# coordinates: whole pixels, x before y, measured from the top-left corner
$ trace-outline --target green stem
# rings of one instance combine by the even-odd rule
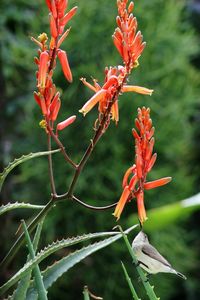
[[[7,266],[19,250],[21,246],[25,243],[24,233],[22,233],[9,251],[2,261],[0,265],[0,267],[1,269]],[[33,220],[29,225],[28,228],[29,232],[32,232],[33,230],[36,226],[50,210],[55,204],[51,199],[47,204]]]
[[[43,279],[42,281],[42,276],[38,264],[35,268],[34,266],[33,273],[35,278],[35,282],[38,294],[38,296],[39,300],[48,300],[47,296],[47,292],[44,286]],[[31,241],[26,225],[24,220],[22,220],[22,224],[26,240],[29,252],[31,259],[34,259],[35,257],[35,253],[32,242]]]
[[[84,286],[83,294],[84,296],[84,300],[90,300],[88,288],[87,286]]]
[[[122,261],[121,264],[125,275],[125,277],[129,286],[131,292],[134,300],[140,300],[138,296],[132,283],[127,271]]]
[[[119,226],[117,226],[122,234],[124,240],[128,250],[133,260],[133,262],[135,265],[138,273],[140,277],[147,294],[150,300],[157,300],[161,299],[157,297],[153,289],[154,289],[154,287],[150,285],[150,284],[147,277],[144,273],[140,266],[139,265],[135,254],[134,251],[131,246],[129,242],[128,238],[124,232],[123,231],[121,227],[121,226],[117,225]]]

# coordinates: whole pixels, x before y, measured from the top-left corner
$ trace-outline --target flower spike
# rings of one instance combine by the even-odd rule
[[[124,176],[122,185],[123,191],[118,203],[114,212],[114,216],[119,219],[124,207],[126,203],[135,198],[137,203],[138,211],[138,216],[142,225],[147,219],[144,203],[144,190],[152,189],[166,184],[171,181],[171,177],[167,177],[152,181],[148,182],[146,180],[148,174],[151,170],[155,163],[157,156],[156,152],[153,155],[153,148],[155,141],[153,137],[154,129],[152,126],[152,121],[150,117],[150,109],[143,107],[138,109],[138,116],[135,121],[136,129],[132,129],[132,133],[135,140],[135,161],[134,165],[127,170]]]
[[[68,4],[68,0],[46,0],[46,4],[48,8],[49,12],[49,16],[50,30],[51,35],[49,45],[47,44],[48,38],[46,33],[40,34],[37,39],[31,37],[31,40],[36,43],[39,48],[38,52],[40,57],[35,57],[34,60],[39,70],[36,73],[37,85],[38,91],[34,93],[34,97],[37,103],[41,109],[42,113],[45,117],[45,121],[53,130],[54,122],[56,121],[61,105],[60,96],[53,81],[53,74],[56,64],[57,57],[59,59],[62,67],[63,72],[66,78],[70,82],[72,82],[72,74],[69,65],[68,58],[66,52],[60,49],[61,44],[66,38],[70,32],[70,28],[65,30],[65,27],[75,14],[76,14],[77,8],[76,6],[72,8],[69,12],[66,12]],[[59,128],[63,127],[61,125],[57,127]]]

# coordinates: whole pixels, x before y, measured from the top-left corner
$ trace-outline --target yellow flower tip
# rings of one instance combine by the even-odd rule
[[[118,215],[116,212],[112,213],[112,215],[116,218],[116,222],[120,219],[120,215],[119,217]]]
[[[137,59],[134,63],[133,68],[137,68],[139,65],[139,61]]]
[[[85,110],[81,109],[78,111],[83,114],[84,118],[87,113]]]
[[[48,37],[46,33],[43,33],[38,36],[38,40],[43,44],[47,42],[48,38]]]
[[[153,92],[154,92],[153,88],[152,90],[149,90],[149,94],[151,97]]]
[[[43,129],[46,129],[46,121],[44,119],[39,122],[39,126]]]

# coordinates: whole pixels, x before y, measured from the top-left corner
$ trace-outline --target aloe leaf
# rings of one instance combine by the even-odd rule
[[[37,205],[33,205],[29,203],[22,203],[17,202],[13,203],[9,203],[5,205],[0,206],[0,215],[1,215],[9,211],[16,209],[26,208],[27,209],[41,209],[45,206]]]
[[[116,241],[122,237],[122,233],[118,233],[113,237],[108,238],[104,240],[91,244],[89,246],[82,248],[63,258],[47,268],[47,269],[42,272],[43,280],[45,288],[47,289],[60,277],[71,268],[78,263],[93,253],[101,249],[106,247]],[[36,300],[37,298],[37,294],[36,290],[34,286],[33,286],[28,289],[27,296],[26,300]],[[124,232],[127,234],[132,230],[138,226],[136,225],[134,226],[133,226]]]
[[[42,261],[47,257],[57,251],[63,248],[85,241],[89,239],[102,237],[104,236],[115,235],[118,233],[114,232],[103,232],[101,233],[93,233],[80,236],[73,238],[64,239],[60,241],[55,242],[42,250],[36,255],[35,259],[33,259],[24,265],[24,267],[19,270],[14,276],[3,285],[0,288],[0,296],[16,283],[31,270],[38,264]],[[129,229],[128,228],[128,232],[129,232],[137,226],[136,224]],[[118,238],[120,238],[122,234],[118,234]]]
[[[32,153],[31,153],[27,155],[23,155],[19,158],[13,160],[15,161],[9,163],[7,167],[4,169],[2,173],[0,173],[0,191],[1,191],[3,183],[4,183],[5,179],[10,172],[17,166],[22,163],[33,158],[34,158],[51,154],[56,153],[60,151],[60,149],[56,149],[58,150],[47,151]]]
[[[29,271],[26,276],[23,277],[19,282],[17,288],[11,297],[12,300],[18,300],[25,299],[28,288],[30,284],[31,275],[32,271]],[[44,218],[38,225],[36,231],[33,242],[33,247],[35,252],[37,249],[40,237],[43,225]],[[27,263],[30,259],[30,256],[28,254],[27,261]]]
[[[33,271],[35,283],[37,290],[38,296],[40,300],[48,300],[47,296],[47,292],[44,286],[43,279],[41,274],[40,269],[38,265],[36,265],[33,269]],[[32,242],[29,235],[25,221],[23,219],[22,224],[22,226],[24,231],[27,244],[29,252],[31,259],[34,259],[35,257],[35,253]]]
[[[125,277],[129,286],[129,288],[131,292],[132,296],[134,300],[142,300],[140,299],[139,298],[132,283],[131,278],[130,278],[126,269],[125,266],[121,260],[121,262],[122,268],[124,272]]]

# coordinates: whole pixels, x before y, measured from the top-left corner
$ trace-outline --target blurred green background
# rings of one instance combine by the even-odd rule
[[[145,201],[147,210],[174,203],[198,193],[200,177],[199,167],[200,157],[199,127],[200,123],[200,53],[198,12],[192,2],[168,0],[135,0],[135,14],[147,45],[140,60],[140,66],[135,70],[130,78],[130,83],[155,89],[152,97],[130,94],[120,96],[120,121],[117,128],[113,123],[97,146],[79,180],[75,194],[82,200],[92,205],[103,206],[117,201],[121,193],[121,182],[125,171],[132,164],[134,156],[134,145],[131,133],[138,106],[149,106],[156,131],[155,135],[156,141],[155,150],[158,154],[157,162],[149,176],[150,180],[165,176],[173,176],[173,181],[166,186],[146,192]],[[32,96],[35,86],[35,74],[36,68],[33,62],[37,49],[28,36],[36,37],[43,32],[48,32],[48,12],[43,0],[34,1],[20,0],[11,1],[1,0],[0,5],[0,122],[0,162],[1,170],[11,160],[24,154],[46,150],[46,136],[39,126],[41,114]],[[87,1],[71,0],[68,7],[79,5],[78,13],[71,22],[72,30],[62,48],[67,51],[74,79],[71,85],[66,82],[58,64],[55,74],[55,81],[62,91],[62,107],[59,122],[73,114],[77,114],[77,121],[60,135],[63,142],[74,161],[78,162],[84,152],[93,133],[93,125],[98,113],[95,109],[84,118],[77,112],[92,94],[79,80],[80,77],[103,79],[105,66],[123,64],[112,42],[111,36],[115,28],[115,18],[117,14],[116,1],[112,0]],[[175,268],[187,276],[188,280],[184,282],[172,275],[164,274],[153,276],[151,281],[155,286],[156,293],[164,300],[185,299],[195,300],[200,299],[199,281],[200,277],[200,211],[196,210],[185,217],[162,227],[163,219],[157,215],[155,229],[151,231],[151,218],[145,226],[152,242],[169,260]],[[125,263],[138,291],[144,293],[122,240],[88,258],[64,275],[49,291],[49,299],[82,299],[82,291],[85,284],[96,294],[107,300],[118,299],[131,299],[130,293],[121,268],[120,259]],[[87,232],[108,231],[117,224],[110,211],[100,212],[89,211],[75,203],[62,202],[48,216],[45,223],[40,248],[58,238],[79,235]],[[39,204],[47,204],[50,190],[46,157],[24,163],[13,172],[5,182],[1,197],[2,203],[21,201]],[[0,246],[3,257],[16,238],[15,234],[21,218],[28,220],[33,216],[30,211],[18,211],[3,216]],[[72,169],[64,163],[61,155],[54,155],[54,164],[56,184],[59,193],[64,193],[71,179]],[[119,222],[125,228],[134,222],[133,214],[137,211],[135,203],[131,202],[125,209]],[[22,249],[20,253],[7,271],[1,274],[5,280],[23,264],[26,250]],[[63,253],[58,253],[51,261],[59,258]]]

